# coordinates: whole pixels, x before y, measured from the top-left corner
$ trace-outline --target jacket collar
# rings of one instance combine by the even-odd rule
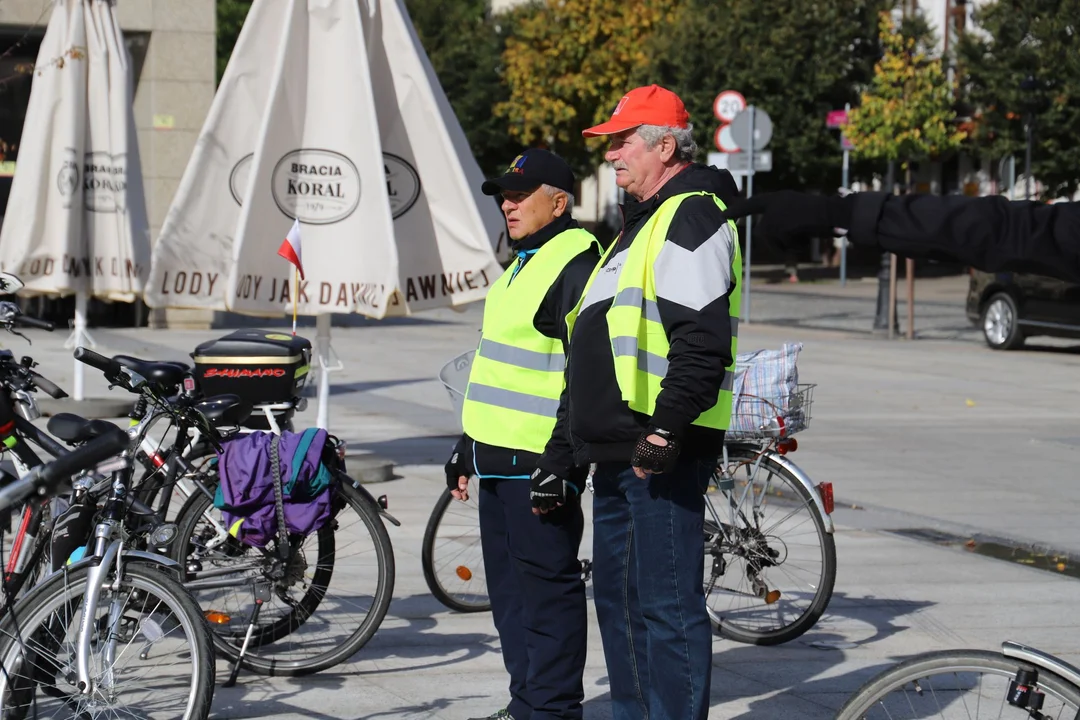
[[[656,194],[644,200],[639,201],[627,193],[623,207],[624,227],[629,227],[634,225],[642,218],[650,215],[666,200],[676,195],[688,192],[706,190],[714,193],[717,189],[711,186],[715,181],[712,175],[712,169],[697,163],[691,163],[665,183]]]
[[[550,239],[567,230],[580,227],[573,217],[567,213],[551,222],[536,232],[512,244],[511,249],[514,253],[528,252],[537,250]]]

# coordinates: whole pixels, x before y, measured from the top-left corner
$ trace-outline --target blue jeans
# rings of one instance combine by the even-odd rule
[[[594,544],[593,567],[594,598],[608,672],[614,720],[708,720],[713,636],[703,589],[704,553],[704,491],[716,462],[707,458],[681,458],[675,471],[640,480],[626,463],[599,463],[594,476]]]
[[[579,496],[549,514],[537,517],[532,514],[528,479],[482,479],[480,484],[479,505],[482,550],[494,622],[500,638],[503,660],[510,677],[510,701],[508,709],[514,720],[578,720],[582,719],[583,683],[588,629],[587,602],[578,554],[584,523]]]

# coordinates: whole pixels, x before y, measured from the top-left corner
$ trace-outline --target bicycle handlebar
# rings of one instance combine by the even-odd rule
[[[29,371],[34,385],[54,399],[60,399],[68,397],[67,393],[51,381],[35,372]]]
[[[14,320],[15,323],[23,326],[36,328],[51,332],[56,328],[53,322],[42,320],[24,315],[19,315]]]
[[[74,358],[79,361],[103,372],[108,379],[115,379],[122,376],[121,370],[122,366],[117,361],[97,353],[84,347],[78,347],[74,352]]]
[[[24,477],[0,490],[0,510],[5,510],[19,503],[36,492],[44,494],[52,493],[63,482],[78,472],[89,469],[127,449],[129,442],[127,434],[115,426],[102,434],[64,456],[37,468]]]

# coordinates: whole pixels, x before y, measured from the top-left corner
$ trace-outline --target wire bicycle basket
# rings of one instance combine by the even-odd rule
[[[784,439],[804,430],[809,426],[815,384],[798,384],[794,392],[785,395],[770,397],[761,397],[749,394],[741,394],[734,397],[730,426],[725,436],[727,440],[749,440]]]
[[[470,350],[454,358],[443,366],[439,373],[438,378],[448,393],[455,416],[460,424],[468,381],[475,350]]]

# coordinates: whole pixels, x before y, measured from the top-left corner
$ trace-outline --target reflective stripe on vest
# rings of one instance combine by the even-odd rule
[[[522,259],[516,260],[490,288],[485,303],[482,336],[471,368],[461,420],[465,431],[473,439],[492,446],[542,453],[554,427],[559,401],[564,385],[565,358],[561,342],[544,336],[535,329],[534,318],[547,293],[568,263],[592,245],[599,246],[594,237],[583,229],[575,228],[561,233],[548,241],[522,266]]]
[[[653,414],[661,383],[668,373],[670,344],[662,324],[655,294],[654,264],[666,240],[671,222],[680,204],[688,197],[702,195],[710,196],[721,210],[726,209],[722,201],[708,193],[687,193],[667,199],[641,229],[631,244],[622,265],[612,303],[606,315],[616,375],[622,398],[633,410],[649,415]],[[741,257],[734,223],[729,221],[731,256],[730,274],[733,285],[729,295],[732,364],[726,368],[716,404],[697,418],[693,424],[716,429],[727,429],[730,421],[740,305],[740,288],[736,282],[741,275]],[[608,255],[616,245],[616,240],[595,270],[585,290],[586,295]],[[581,303],[565,318],[571,334]]]
[[[477,352],[479,356],[507,364],[528,369],[550,372],[563,372],[565,368],[565,357],[560,347],[554,352],[539,352],[497,342],[488,338],[483,338]]]

